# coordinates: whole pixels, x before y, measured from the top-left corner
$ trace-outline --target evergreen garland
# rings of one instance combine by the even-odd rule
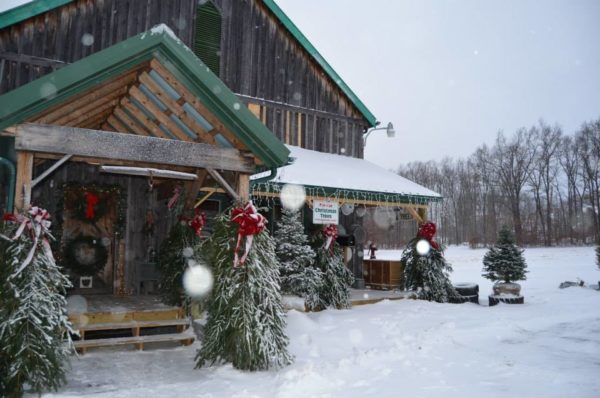
[[[167,305],[183,306],[186,311],[189,310],[189,301],[184,291],[182,284],[182,280],[183,274],[187,267],[189,257],[184,256],[184,249],[189,248],[193,248],[199,243],[199,239],[194,232],[194,230],[188,226],[186,222],[181,221],[174,224],[168,237],[161,245],[159,252],[157,265],[161,275],[160,284],[160,289],[163,300]]]
[[[102,243],[102,239],[89,236],[79,236],[65,245],[63,252],[63,260],[61,266],[73,271],[79,275],[86,275],[93,276],[103,270],[108,259],[108,252],[106,248]],[[94,257],[89,259],[83,259],[79,257],[78,252],[80,249],[86,246],[94,250]]]
[[[354,276],[344,263],[342,253],[339,245],[335,240],[331,242],[332,247],[325,248],[324,243],[319,246],[317,250],[316,265],[321,271],[323,275],[322,283],[320,284],[318,301],[321,309],[331,307],[339,309],[351,308],[350,295],[350,288],[354,282]]]
[[[42,235],[37,243],[33,257],[30,263],[20,270],[34,242],[27,227],[20,236],[14,240],[7,239],[6,235],[12,237],[16,230],[16,225],[5,223],[0,228],[5,236],[0,239],[0,396],[21,397],[24,393],[26,388],[40,395],[46,389],[57,390],[65,381],[65,368],[72,346],[69,333],[73,332],[67,314],[66,289],[71,286],[67,277],[63,274],[51,256],[44,252]],[[26,218],[33,224],[32,217],[27,213]]]
[[[499,232],[497,243],[486,253],[483,259],[483,272],[482,276],[495,282],[500,281],[507,283],[526,279],[526,269],[527,265],[523,256],[524,251],[516,246],[514,238],[508,227],[504,226]]]
[[[232,363],[235,368],[252,371],[279,368],[292,362],[292,357],[287,351],[288,339],[285,333],[285,319],[279,287],[279,264],[275,255],[275,243],[266,230],[254,236],[253,246],[243,266],[239,268],[233,267],[237,228],[230,220],[228,211],[216,217],[214,233],[207,242],[207,259],[213,270],[215,281],[208,307],[208,318],[201,348],[196,355],[197,367],[214,364],[223,361]]]
[[[276,246],[276,254],[280,263],[281,287],[282,293],[298,296],[305,298],[305,306],[310,309],[315,309],[320,305],[319,292],[323,279],[323,272],[313,266],[316,254],[308,243],[308,239],[304,232],[299,212],[283,208],[281,221],[276,224],[278,228],[274,235]]]
[[[418,292],[418,298],[420,299],[442,303],[448,302],[452,299],[459,299],[460,295],[456,291],[450,282],[449,275],[452,271],[452,267],[446,260],[443,255],[443,247],[436,248],[432,245],[428,253],[422,255],[418,253],[416,247],[418,242],[424,239],[420,237],[414,237],[408,244],[401,256],[401,262],[403,266],[404,280],[404,286],[406,290],[413,290]]]

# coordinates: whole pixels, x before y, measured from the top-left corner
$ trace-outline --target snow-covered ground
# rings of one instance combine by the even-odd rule
[[[600,273],[595,266],[593,248],[560,248],[528,249],[525,253],[529,268],[528,280],[522,283],[525,304],[487,307],[487,297],[492,284],[480,277],[483,250],[472,250],[462,247],[450,247],[446,254],[455,271],[452,277],[454,282],[474,282],[480,285],[480,305],[470,304],[455,305],[424,302],[412,300],[386,301],[342,311],[329,310],[318,313],[289,312],[287,321],[291,352],[295,355],[295,364],[281,370],[255,373],[238,371],[227,365],[193,370],[196,346],[140,352],[91,352],[74,361],[66,387],[49,397],[93,396],[98,397],[182,397],[225,398],[276,397],[286,398],[325,397],[338,398],[371,397],[487,397],[561,397],[600,397],[600,292],[587,288],[557,289],[560,282],[579,278],[591,284],[600,280]],[[379,257],[396,255],[378,252]]]

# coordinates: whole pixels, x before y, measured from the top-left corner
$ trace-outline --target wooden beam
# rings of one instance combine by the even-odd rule
[[[142,176],[156,178],[175,179],[180,180],[193,181],[197,180],[197,175],[189,173],[177,172],[170,170],[142,167],[135,167],[104,165],[99,167],[102,172],[116,174],[127,175]]]
[[[241,198],[238,194],[235,189],[231,187],[227,181],[215,170],[207,167],[207,171],[216,182],[223,188],[224,188],[227,193],[235,200],[239,202],[241,202]]]
[[[42,114],[37,116],[31,120],[40,123],[45,123],[50,124],[56,119],[74,112],[82,106],[82,100],[84,104],[86,104],[91,101],[101,98],[115,91],[118,87],[125,86],[135,79],[136,73],[131,71],[130,73],[105,83],[100,87],[95,87],[83,93],[76,96],[68,102],[61,104]]]
[[[17,212],[23,212],[29,209],[31,197],[31,187],[34,158],[34,154],[31,152],[21,151],[17,151],[17,174],[16,179],[15,202],[15,208]]]
[[[189,136],[171,119],[157,106],[136,86],[132,86],[129,91],[129,94],[145,107],[156,119],[166,127],[167,127],[169,131],[179,139],[183,141],[192,141],[193,139]]]
[[[419,215],[422,220],[422,222],[426,222],[427,220],[427,208],[421,208],[417,209]]]
[[[107,103],[92,110],[85,114],[82,114],[78,117],[69,121],[68,123],[56,125],[63,125],[67,126],[78,127],[86,123],[90,120],[94,120],[100,115],[106,114],[106,117],[111,113],[113,108],[117,105],[118,101],[119,100],[115,99]]]
[[[127,92],[127,87],[123,87],[103,97],[101,97],[94,101],[92,101],[86,105],[82,106],[70,113],[50,122],[47,124],[64,125],[69,125],[69,123],[79,118],[84,115],[88,115],[95,110],[110,102],[116,104],[117,102],[116,100]]]
[[[169,138],[166,133],[162,131],[156,123],[156,122],[147,117],[146,115],[127,98],[122,98],[120,104],[132,114],[142,125],[145,129],[153,135],[157,137],[164,138]]]
[[[211,124],[217,131],[210,131],[211,135],[219,133],[226,137],[236,148],[241,149],[245,147],[241,143],[232,132],[228,130],[224,124],[219,120],[206,108],[204,104],[199,101],[196,96],[191,93],[184,85],[180,83],[174,75],[164,67],[161,63],[156,60],[151,60],[151,67],[181,95],[185,100],[187,102]]]
[[[250,175],[248,174],[239,174],[238,179],[238,181],[237,192],[242,202],[245,203],[249,200],[250,192],[250,178],[249,180]]]
[[[98,114],[94,117],[84,121],[75,126],[71,127],[76,127],[88,129],[99,129],[98,127],[107,120],[107,119],[113,112],[114,108],[109,108]]]
[[[206,178],[208,173],[205,169],[200,169],[196,174],[196,178],[193,182],[186,184],[186,195],[184,205],[184,211],[191,210],[194,206],[195,200],[196,202],[197,195],[204,182]]]
[[[417,222],[419,224],[423,223],[424,221],[424,220],[416,209],[412,207],[406,207],[406,209]]]
[[[113,115],[120,121],[126,125],[128,129],[137,134],[146,136],[150,134],[140,125],[136,122],[120,107],[116,107],[113,112]],[[109,116],[109,120],[111,120],[110,118]]]
[[[125,124],[124,124],[113,115],[110,115],[107,120],[107,123],[112,127],[118,132],[125,133],[130,133],[130,131]]]
[[[15,139],[15,146],[16,150],[66,154],[81,156],[155,163],[202,168],[208,168],[235,171],[249,174],[253,172],[255,167],[254,162],[234,148],[221,148],[202,143],[196,143],[127,134],[60,126],[29,124],[22,124],[17,126],[17,135]]]
[[[51,166],[47,169],[39,176],[34,179],[31,183],[31,188],[35,187],[38,184],[45,178],[50,174],[53,172],[72,157],[72,155],[68,154],[69,155],[65,155]]]
[[[207,200],[215,193],[219,190],[215,188],[212,188],[212,189],[208,191],[206,189],[202,189],[199,191],[203,192],[207,192],[206,193],[201,199],[197,201],[193,207],[194,207],[194,209],[198,208],[199,206]]]
[[[189,128],[197,134],[201,141],[212,144],[215,144],[215,140],[213,136],[208,133],[196,120],[189,115],[187,113],[179,103],[175,100],[154,81],[148,73],[144,72],[139,77],[140,82],[144,84],[162,103],[166,105],[171,112],[175,115]]]

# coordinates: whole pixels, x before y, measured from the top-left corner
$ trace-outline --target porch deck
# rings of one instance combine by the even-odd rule
[[[369,304],[373,304],[385,300],[415,299],[415,292],[411,291],[389,290],[361,289],[350,289],[350,299],[353,306]]]
[[[69,317],[76,314],[93,313],[109,313],[144,312],[159,311],[178,310],[179,308],[175,306],[169,306],[162,303],[159,296],[149,295],[136,295],[121,297],[110,295],[74,295],[68,297],[68,309]]]

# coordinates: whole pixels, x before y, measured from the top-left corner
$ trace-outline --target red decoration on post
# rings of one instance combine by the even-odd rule
[[[173,194],[171,198],[169,200],[167,204],[168,209],[172,209],[175,205],[181,194],[181,189],[180,187],[176,187],[173,192]]]
[[[427,240],[434,249],[439,250],[439,245],[433,239],[436,232],[436,225],[432,222],[426,222],[420,225],[417,233],[417,237]]]
[[[196,236],[200,237],[201,235],[202,230],[206,223],[206,216],[204,212],[200,213],[196,208],[195,215],[189,222],[188,220],[188,225],[193,229],[196,235]]]
[[[251,200],[243,207],[234,208],[231,214],[231,221],[239,225],[238,230],[238,234],[236,246],[234,254],[234,267],[239,267],[243,266],[250,250],[252,245],[254,235],[256,235],[263,231],[267,222],[266,218],[258,213]],[[238,251],[241,245],[242,237],[246,237],[245,251],[241,258],[239,258]]]
[[[85,216],[87,220],[88,219],[93,220],[95,217],[95,206],[98,204],[99,200],[98,196],[97,196],[90,192],[85,192],[86,206]]]
[[[330,254],[333,255],[333,249],[334,247],[333,242],[337,238],[338,234],[337,226],[333,224],[332,224],[325,226],[322,232],[326,239],[325,244],[325,250],[330,249]]]

